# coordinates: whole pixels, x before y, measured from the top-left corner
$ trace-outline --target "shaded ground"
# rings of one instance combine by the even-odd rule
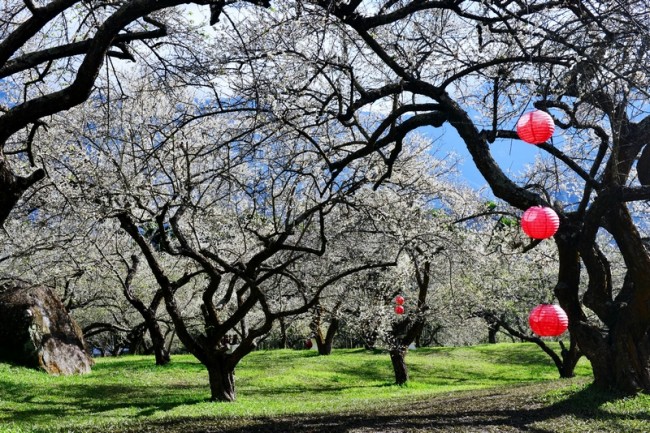
[[[387,407],[373,407],[362,413],[315,416],[296,416],[277,418],[232,419],[228,420],[197,419],[158,423],[154,425],[140,426],[132,431],[215,433],[245,433],[310,432],[316,433],[337,432],[361,433],[368,432],[528,432],[538,433],[577,432],[650,432],[650,414],[639,412],[623,416],[609,413],[600,407],[613,396],[604,396],[588,388],[558,403],[550,404],[543,396],[549,391],[568,386],[566,381],[548,383],[450,394],[407,403],[397,402]]]

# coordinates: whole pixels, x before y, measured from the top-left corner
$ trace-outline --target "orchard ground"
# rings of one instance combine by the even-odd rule
[[[288,431],[331,432],[337,431],[354,432],[442,431],[450,432],[650,432],[650,396],[624,397],[599,392],[592,387],[590,366],[584,359],[580,362],[575,379],[561,380],[549,358],[533,344],[499,344],[461,348],[427,348],[409,352],[407,357],[411,378],[407,386],[394,386],[389,356],[381,351],[337,350],[330,356],[322,357],[311,351],[276,350],[254,352],[245,358],[236,371],[238,399],[235,403],[209,403],[206,370],[192,356],[174,356],[170,365],[156,368],[152,357],[131,356],[99,359],[91,374],[85,376],[55,377],[23,368],[0,363],[0,432],[33,432],[281,432]]]

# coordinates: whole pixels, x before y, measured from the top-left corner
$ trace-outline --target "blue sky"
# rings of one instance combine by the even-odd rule
[[[438,138],[436,142],[436,147],[440,149],[441,156],[449,152],[453,152],[460,156],[462,160],[459,168],[462,179],[466,181],[471,188],[479,190],[486,185],[484,178],[476,168],[468,151],[464,143],[460,138],[454,128],[447,124],[440,128],[426,131],[427,135]],[[542,151],[535,146],[524,142],[520,140],[497,140],[491,146],[492,155],[505,173],[512,173],[516,174],[522,172],[525,166],[534,162],[535,159]]]

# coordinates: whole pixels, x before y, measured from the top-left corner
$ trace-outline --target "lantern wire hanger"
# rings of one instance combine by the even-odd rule
[[[532,40],[533,35],[532,26],[529,18],[530,12],[530,8],[528,2],[529,1],[525,1],[526,11],[526,24],[528,32],[527,33],[529,44]],[[533,59],[532,52],[530,48],[526,48],[526,44],[520,44],[520,46],[524,52],[523,54],[528,58],[528,62],[529,68],[533,69]],[[530,105],[533,97],[529,95],[528,100],[524,106],[519,116],[520,119],[524,114]]]
[[[533,60],[533,52],[535,48],[533,41],[536,26],[530,17],[531,13],[528,1],[525,1],[526,12],[525,17],[526,30],[523,34],[527,35],[527,43],[520,43],[518,44],[522,50],[524,55],[527,59],[528,68],[530,69],[530,75],[535,77],[535,63]],[[540,95],[540,89],[542,81],[541,70],[537,69],[539,77],[536,81],[532,80],[528,80],[529,86],[531,82],[534,87],[534,91],[529,94],[528,99],[522,108],[519,117],[520,121],[527,113],[531,106],[535,109],[539,110],[537,102],[533,102],[536,96],[540,97],[542,102],[548,98],[549,86],[543,86],[543,90]],[[542,142],[550,141],[553,146],[553,135]],[[540,111],[550,115],[545,109]],[[532,122],[532,115],[528,122]],[[551,116],[551,122],[554,123]],[[533,144],[541,144],[535,143],[529,142]]]

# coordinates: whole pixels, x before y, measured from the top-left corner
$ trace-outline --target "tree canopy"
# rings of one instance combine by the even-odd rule
[[[370,188],[380,190],[392,181],[407,190],[413,185],[402,181],[400,163],[424,130],[454,128],[494,196],[521,212],[534,205],[552,206],[561,219],[555,239],[557,274],[553,292],[569,316],[571,336],[592,363],[596,385],[630,392],[650,391],[650,254],[647,248],[650,149],[649,76],[650,13],[645,0],[590,1],[516,0],[486,2],[470,0],[393,0],[231,1],[123,0],[112,3],[70,0],[36,2],[9,0],[0,9],[0,223],[19,226],[8,217],[49,228],[71,214],[93,234],[104,223],[129,235],[133,252],[142,256],[163,294],[167,312],[187,349],[208,365],[228,365],[226,371],[214,374],[213,398],[230,400],[235,396],[222,380],[279,318],[302,314],[316,305],[325,289],[361,270],[397,264],[397,257],[385,258],[359,233],[357,255],[345,262],[335,255],[342,236],[339,207],[354,205],[354,198]],[[494,161],[492,149],[519,140],[513,127],[520,115],[534,108],[550,112],[556,126],[554,138],[537,146],[545,153],[524,176],[513,175]],[[178,307],[179,290],[193,281],[201,297],[204,331],[199,338]],[[245,342],[229,354],[222,339],[238,325]],[[22,233],[36,237],[32,252],[51,247],[29,227]],[[63,229],[56,236],[70,244],[79,234]],[[519,250],[541,249],[538,241],[519,241]],[[388,253],[408,248],[395,236]],[[258,306],[255,324],[241,322]],[[453,214],[441,201],[429,207]],[[2,258],[31,253],[13,250]]]

